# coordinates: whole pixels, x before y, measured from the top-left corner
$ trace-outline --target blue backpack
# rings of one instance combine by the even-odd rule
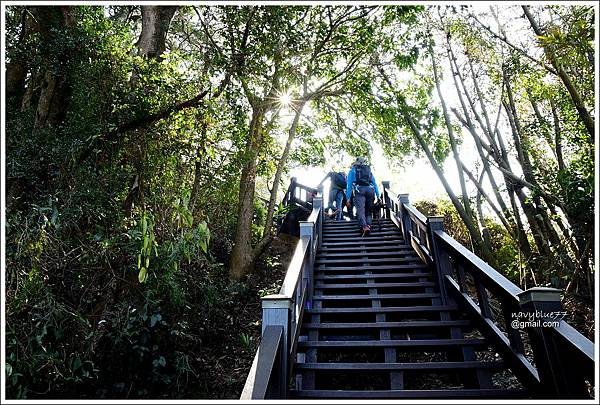
[[[359,165],[355,166],[355,172],[356,174],[355,179],[356,177],[355,183],[360,186],[369,186],[371,183],[372,179],[372,175],[371,170],[369,165],[366,165],[362,164],[364,165]]]

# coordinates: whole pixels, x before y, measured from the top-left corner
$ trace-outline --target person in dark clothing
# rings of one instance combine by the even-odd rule
[[[358,224],[365,236],[371,232],[370,226],[372,221],[372,209],[375,196],[379,199],[380,195],[375,178],[369,165],[367,165],[364,158],[357,158],[347,176],[346,199],[349,202],[352,195],[358,221]],[[348,210],[350,206],[348,203]]]
[[[329,203],[328,209],[334,210],[336,220],[342,220],[343,212],[342,213],[343,207],[342,203],[344,198],[344,192],[346,188],[346,174],[342,172],[332,172],[334,171],[328,173],[328,177],[330,178]]]

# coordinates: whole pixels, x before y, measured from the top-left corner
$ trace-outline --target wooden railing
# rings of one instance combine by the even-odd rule
[[[261,341],[240,399],[255,399],[286,398],[297,347],[304,309],[312,307],[313,285],[313,269],[316,253],[321,241],[323,214],[323,199],[321,194],[316,194],[317,189],[313,189],[316,195],[312,200],[312,211],[307,221],[300,221],[300,238],[294,252],[281,288],[279,294],[262,297],[262,334]],[[296,189],[311,189],[293,182]],[[291,198],[295,198],[295,194],[288,189]]]
[[[389,210],[387,214],[402,230],[405,241],[409,242],[425,262],[431,265],[438,280],[442,303],[456,304],[474,319],[479,330],[487,337],[509,366],[521,383],[536,397],[555,398],[589,398],[594,385],[594,344],[555,314],[563,312],[560,301],[560,290],[545,288],[534,288],[524,291],[510,281],[446,233],[444,229],[443,217],[426,217],[410,204],[407,194],[400,194],[396,197],[391,193],[388,182],[384,182],[383,195]],[[526,320],[538,320],[539,324],[529,324],[523,329],[518,322],[524,315]],[[541,322],[554,321],[554,326],[542,326]]]
[[[297,178],[292,176],[290,183],[282,200],[281,206],[284,208],[284,212],[273,219],[276,221],[277,234],[281,231],[288,213],[290,209],[298,207],[307,213],[305,215],[312,211],[313,205],[313,199],[320,191],[322,194],[322,188],[315,188],[303,185],[297,182]]]

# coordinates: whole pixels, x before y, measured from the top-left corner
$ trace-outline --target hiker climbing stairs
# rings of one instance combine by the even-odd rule
[[[431,272],[412,248],[403,239],[400,229],[390,220],[382,220],[380,229],[374,224],[371,236],[363,237],[355,221],[325,221],[323,225],[323,241],[315,259],[313,308],[305,311],[297,352],[295,388],[291,391],[291,397],[306,398],[377,398],[500,397],[527,396],[523,390],[501,389],[493,385],[491,377],[495,372],[506,370],[506,365],[492,356],[492,361],[478,360],[476,353],[489,347],[485,339],[465,337],[474,330],[473,323],[463,318],[455,306],[441,305],[439,293]]]
[[[283,201],[281,215],[276,221],[279,231],[299,237],[279,293],[262,297],[262,338],[242,393],[241,399],[294,398],[337,398],[341,399],[378,398],[593,398],[595,345],[562,319],[547,327],[533,324],[520,328],[514,326],[515,317],[562,311],[559,290],[536,287],[523,291],[445,232],[442,217],[426,217],[410,204],[408,195],[391,193],[388,181],[382,183],[383,204],[376,208],[370,234],[365,235],[354,219],[334,220],[325,214],[322,186],[312,190],[293,179]]]

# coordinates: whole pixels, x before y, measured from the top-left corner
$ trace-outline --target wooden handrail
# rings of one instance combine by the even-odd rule
[[[595,349],[594,343],[588,339],[573,327],[563,320],[561,320],[558,326],[553,328],[557,335],[562,339],[573,344],[573,348],[577,351],[580,356],[590,362],[594,362]]]
[[[311,204],[312,210],[307,221],[300,221],[300,238],[296,246],[279,293],[275,295],[269,295],[262,298],[263,315],[262,320],[262,340],[269,329],[274,327],[281,328],[281,350],[276,352],[269,350],[258,351],[253,366],[246,382],[248,389],[244,392],[257,392],[259,396],[265,391],[265,398],[287,398],[289,380],[295,359],[295,353],[305,307],[310,307],[312,303],[313,277],[313,268],[317,249],[320,244],[323,215],[323,203],[322,196],[316,195]],[[279,356],[278,372],[269,374],[266,382],[256,378],[255,373],[260,371],[260,364],[275,364],[275,356]],[[303,188],[310,192],[312,189],[296,183],[293,179],[294,189]],[[277,383],[277,389],[265,390],[263,386]],[[291,187],[289,193],[290,202],[294,197]],[[261,383],[261,387],[255,387],[257,381]],[[243,394],[242,399],[249,397]]]
[[[501,295],[501,298],[509,300],[512,305],[519,306],[519,301],[518,294],[524,291],[517,286],[453,238],[444,231],[435,231],[434,235],[441,244],[442,248],[446,250],[449,255],[459,261],[470,272],[481,280],[486,287],[496,294]]]
[[[418,226],[423,229],[426,229],[427,217],[424,215],[413,206],[409,204],[402,204],[403,206],[407,211],[413,220],[416,224]]]
[[[309,237],[301,237],[296,247],[290,263],[280,290],[278,295],[287,297],[291,299],[295,290],[296,290],[302,269],[310,243]]]
[[[593,343],[563,320],[559,321],[557,326],[538,327],[530,325],[527,329],[537,368],[527,359],[521,334],[511,323],[517,313],[561,308],[559,295],[550,300],[548,296],[556,293],[534,288],[524,291],[509,280],[445,232],[442,217],[426,217],[408,202],[408,195],[400,194],[397,202],[390,197],[389,183],[385,181],[384,194],[389,201],[392,220],[402,228],[405,240],[409,241],[426,263],[430,264],[437,276],[442,300],[451,304],[457,304],[472,317],[480,330],[503,356],[515,374],[534,396],[551,398],[558,397],[582,398],[589,397],[589,384],[593,385],[595,348]],[[500,317],[504,325],[498,324],[493,313],[488,296],[488,291],[497,297],[502,310]],[[466,273],[472,276],[474,286],[467,286]],[[424,257],[421,251],[426,246],[431,254]],[[426,228],[425,241],[421,231]],[[471,296],[474,290],[477,302]]]
[[[256,354],[250,371],[241,395],[240,399],[264,399],[273,396],[273,379],[272,379],[276,364],[277,358],[282,355],[281,345],[283,336],[283,328],[280,326],[267,326],[262,335],[261,342]]]

